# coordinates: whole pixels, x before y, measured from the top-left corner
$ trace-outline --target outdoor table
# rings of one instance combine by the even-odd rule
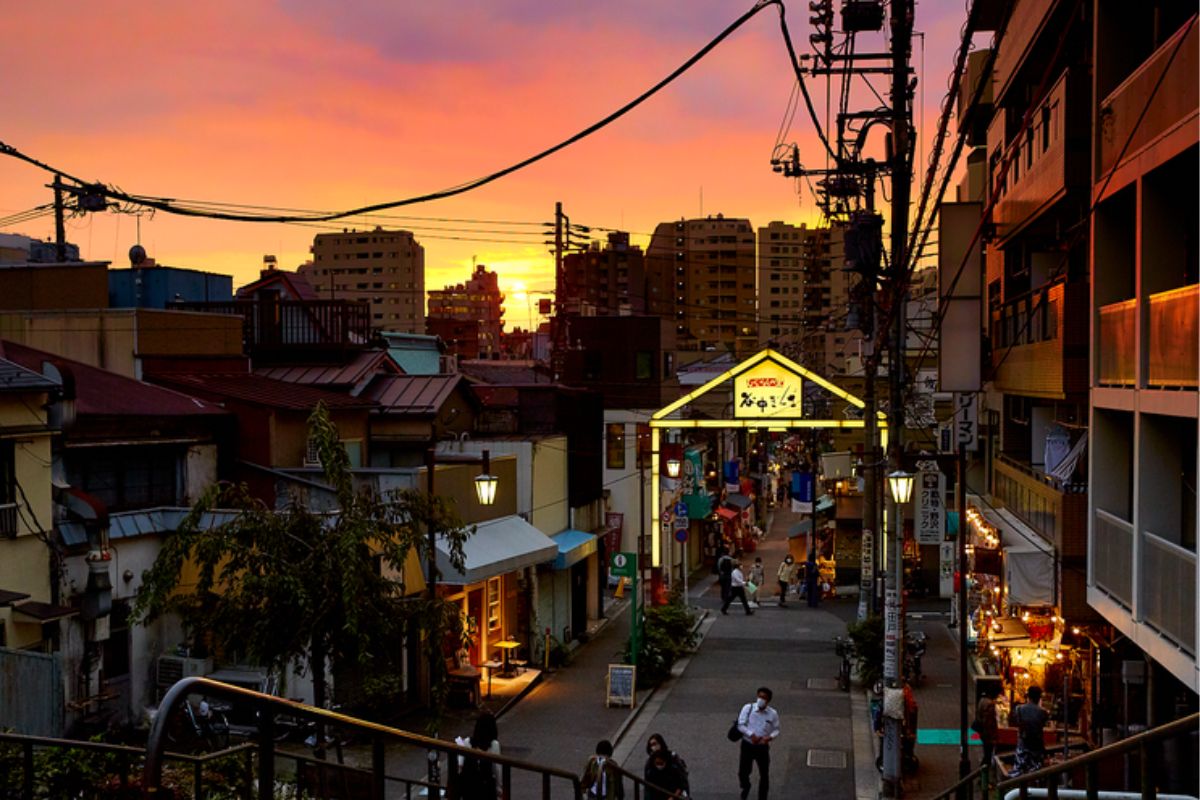
[[[495,671],[502,668],[503,664],[501,661],[495,660],[491,660],[483,663],[482,666],[486,668],[488,672],[488,683],[487,698],[491,699],[492,691],[492,676]]]
[[[502,651],[503,659],[502,674],[508,676],[512,675],[509,661],[510,659],[510,652],[520,646],[519,642],[505,640],[496,643],[496,647]]]

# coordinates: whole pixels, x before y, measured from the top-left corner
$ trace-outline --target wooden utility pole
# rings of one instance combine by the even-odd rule
[[[67,262],[66,249],[65,226],[64,186],[61,174],[55,174],[53,185],[54,193],[55,222],[56,234],[56,260],[60,263]]]

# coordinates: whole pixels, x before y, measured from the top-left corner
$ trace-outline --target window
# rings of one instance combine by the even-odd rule
[[[653,353],[649,351],[638,351],[635,355],[635,378],[638,380],[650,380],[653,376],[653,364],[654,360]]]
[[[110,626],[109,638],[103,643],[102,666],[105,681],[127,676],[130,672],[129,600],[113,599],[109,622]]]
[[[0,441],[0,536],[15,536],[18,531],[18,515],[15,490],[15,449],[13,440]]]
[[[623,423],[606,424],[606,469],[625,469],[625,427]]]
[[[179,451],[173,447],[106,447],[100,452],[73,457],[67,462],[68,479],[71,483],[94,495],[107,505],[110,511],[116,511],[178,504]]]
[[[498,631],[501,626],[501,608],[502,590],[501,577],[488,578],[487,587],[487,624],[489,632]]]

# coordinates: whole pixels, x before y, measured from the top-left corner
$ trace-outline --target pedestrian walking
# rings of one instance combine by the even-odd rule
[[[460,792],[459,796],[465,800],[503,800],[503,791],[500,765],[478,757],[460,755],[458,759],[459,769],[457,785]],[[456,738],[456,744],[497,755],[501,754],[496,718],[491,712],[483,712],[477,719],[470,739]]]
[[[807,602],[809,607],[818,607],[820,601],[821,593],[818,564],[816,563],[814,554],[810,552],[808,559],[805,563],[805,591],[807,595]]]
[[[767,800],[769,792],[770,745],[780,734],[779,715],[770,705],[773,694],[769,687],[758,688],[756,700],[743,706],[738,718],[738,729],[742,735],[740,750],[738,777],[742,800],[747,800],[751,787],[750,775],[755,764],[758,768],[758,800]]]
[[[718,556],[716,565],[722,603],[726,602],[730,595],[731,579],[734,564],[734,560],[723,544],[718,550]]]
[[[784,558],[779,567],[777,573],[777,578],[780,589],[780,597],[779,606],[786,607],[786,602],[789,586],[793,582],[795,570],[794,558],[789,554]]]
[[[975,718],[972,724],[972,728],[979,736],[983,749],[982,765],[991,769],[998,730],[998,721],[995,701],[996,687],[992,686],[984,686],[977,706]]]
[[[1018,727],[1018,733],[1013,776],[1030,773],[1041,768],[1045,758],[1044,727],[1049,717],[1048,712],[1039,705],[1043,690],[1038,686],[1031,686],[1027,692],[1027,702],[1019,705],[1009,715],[1009,724]]]
[[[644,771],[644,778],[653,787],[647,787],[646,796],[647,800],[666,800],[673,797],[686,797],[689,791],[687,767],[683,759],[669,749],[661,734],[655,733],[649,737],[646,745],[647,759]]]
[[[589,758],[581,779],[582,786],[586,797],[602,800],[623,800],[624,796],[623,779],[617,762],[612,758],[613,750],[612,742],[602,739],[596,746],[594,755]]]
[[[758,595],[759,590],[765,579],[765,572],[761,557],[756,557],[751,569],[748,577],[747,590],[749,598],[753,603],[756,608],[760,606]]]
[[[728,615],[728,609],[734,599],[740,599],[745,611],[746,615],[753,615],[753,610],[749,607],[745,587],[746,581],[739,562],[734,562],[730,580],[730,587],[721,609],[722,613]]]

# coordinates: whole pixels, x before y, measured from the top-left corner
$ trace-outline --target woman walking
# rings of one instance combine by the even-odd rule
[[[661,734],[655,733],[649,737],[646,745],[647,759],[644,769],[644,779],[655,788],[648,788],[646,794],[647,800],[663,800],[675,796],[687,796],[689,789],[687,766],[683,759],[676,753],[670,750]]]
[[[780,607],[786,607],[786,602],[789,586],[794,580],[795,567],[794,558],[789,554],[784,558],[779,567],[777,573],[777,578],[780,589],[780,598],[779,603]]]

